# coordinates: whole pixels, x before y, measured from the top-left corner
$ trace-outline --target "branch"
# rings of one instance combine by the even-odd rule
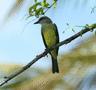
[[[23,72],[27,69],[31,67],[29,66],[31,66],[40,59],[45,56],[51,51],[56,48],[61,46],[65,44],[67,44],[74,40],[80,36],[81,36],[86,33],[90,31],[94,31],[92,30],[96,29],[96,24],[91,24],[93,25],[88,26],[90,25],[86,25],[84,29],[83,29],[79,32],[72,36],[67,39],[66,39],[63,41],[62,41],[56,45],[52,47],[49,49],[48,48],[42,53],[35,57],[33,60],[23,67],[18,71],[9,76],[4,78],[5,79],[0,85],[1,86],[8,82],[9,81],[17,76]]]
[[[58,0],[55,1],[57,2],[55,2],[52,4],[51,4],[49,8],[46,9],[48,10],[44,10],[46,11],[42,14],[45,14],[49,9],[53,7],[53,5],[57,3]]]
[[[45,13],[49,10],[56,4],[58,0],[57,0],[53,2],[50,6],[45,8],[41,5],[43,7],[43,11],[45,12],[37,14],[36,12],[38,12],[38,10],[33,10],[33,11],[31,10],[35,8],[33,8],[34,5],[29,8],[29,16],[25,18],[27,19],[32,16],[36,16],[37,18],[41,15],[45,15]],[[35,12],[35,15],[31,14],[34,12]],[[36,5],[36,7],[37,7],[37,6]],[[39,7],[39,9],[40,9],[40,8]],[[45,11],[45,9],[46,9],[46,10]],[[32,21],[33,21],[33,20],[32,19]],[[29,21],[29,23],[30,23],[30,22]]]

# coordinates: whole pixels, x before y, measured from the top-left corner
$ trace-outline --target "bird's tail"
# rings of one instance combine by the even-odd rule
[[[58,65],[57,58],[55,60],[52,56],[52,72],[54,73],[58,72],[56,73],[59,73],[59,69]]]

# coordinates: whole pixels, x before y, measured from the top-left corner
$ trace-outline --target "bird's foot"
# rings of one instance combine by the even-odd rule
[[[47,48],[44,50],[47,51],[49,49]],[[48,57],[48,53],[46,56]]]

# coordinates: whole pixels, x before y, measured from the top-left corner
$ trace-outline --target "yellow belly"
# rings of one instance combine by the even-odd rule
[[[56,33],[54,29],[56,28],[49,26],[49,29],[48,27],[44,28],[43,29],[43,34],[45,42],[48,48],[49,48],[57,44],[56,40],[57,41]],[[58,49],[55,49],[51,51],[51,55],[55,58],[57,58],[57,53],[58,55],[57,50]]]
[[[49,48],[56,44],[56,36],[55,31],[50,29],[48,31],[46,28],[46,32],[45,30],[43,34],[46,44],[48,47]]]

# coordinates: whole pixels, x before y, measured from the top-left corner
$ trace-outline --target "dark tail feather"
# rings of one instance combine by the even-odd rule
[[[54,59],[52,56],[52,72],[54,73],[58,72],[56,73],[59,73],[59,69],[57,59]]]

